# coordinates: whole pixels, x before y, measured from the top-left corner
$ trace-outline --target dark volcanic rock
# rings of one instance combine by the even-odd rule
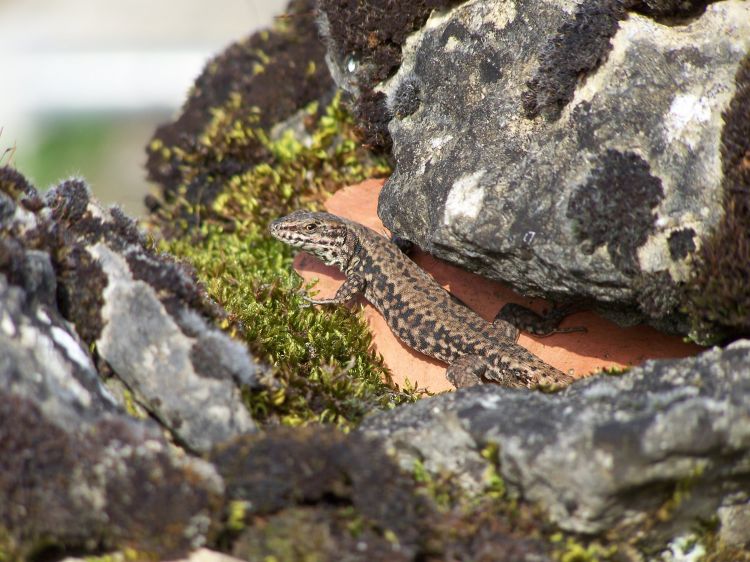
[[[662,540],[689,529],[696,520],[713,516],[719,508],[747,509],[750,485],[750,341],[743,340],[723,349],[715,348],[695,358],[678,361],[654,361],[618,377],[602,376],[578,382],[559,394],[530,393],[486,386],[423,400],[414,406],[368,419],[361,429],[366,436],[383,438],[407,466],[417,458],[433,473],[445,469],[463,474],[463,482],[470,486],[481,482],[483,466],[478,452],[489,443],[498,445],[500,470],[507,484],[528,499],[539,503],[563,529],[590,534],[617,529],[632,537],[637,529]]]
[[[167,256],[157,254],[147,243],[133,221],[116,208],[104,209],[91,199],[88,187],[80,180],[68,180],[55,187],[42,200],[17,172],[4,168],[0,170],[0,201],[5,210],[0,227],[0,270],[9,284],[24,287],[25,299],[39,303],[41,313],[51,317],[59,313],[75,327],[69,336],[53,330],[69,347],[75,358],[91,362],[87,352],[77,351],[95,343],[97,355],[132,392],[135,399],[168,428],[178,440],[195,450],[206,450],[214,444],[256,428],[241,398],[241,387],[258,387],[257,375],[260,368],[244,348],[210,323],[222,319],[226,313],[210,300],[190,272]]]
[[[725,123],[722,117],[741,88],[740,63],[750,50],[750,4],[737,0],[687,3],[551,2],[483,0],[463,4],[446,13],[434,13],[421,30],[404,41],[399,71],[376,90],[386,94],[396,170],[382,192],[378,210],[387,227],[435,254],[495,279],[507,281],[523,292],[562,300],[578,295],[619,313],[619,322],[646,320],[669,330],[687,332],[687,326],[678,309],[686,303],[680,287],[692,276],[692,260],[702,241],[723,218],[722,189],[730,189],[721,160],[743,154],[743,150],[722,148],[725,127],[745,131],[748,114],[735,112]],[[671,308],[650,299],[649,279],[657,278],[674,297]]]

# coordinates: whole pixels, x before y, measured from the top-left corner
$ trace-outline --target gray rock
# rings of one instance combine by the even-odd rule
[[[129,396],[165,425],[180,443],[196,451],[206,451],[219,442],[256,429],[241,396],[242,388],[259,388],[258,373],[262,370],[245,347],[214,326],[226,316],[226,312],[210,300],[192,273],[170,257],[153,251],[133,221],[117,208],[104,209],[92,198],[84,181],[75,179],[64,181],[41,199],[31,185],[15,170],[0,167],[0,274],[4,273],[8,286],[22,288],[26,308],[34,308],[35,327],[44,321],[62,323],[46,330],[57,339],[49,343],[38,335],[40,350],[54,345],[73,354],[87,369],[82,377],[98,388],[98,378],[113,375],[130,391],[107,396],[125,408]],[[71,374],[50,364],[50,369],[58,373],[59,385],[72,385]],[[5,359],[15,366],[21,360],[10,350]],[[87,349],[96,345],[97,365],[93,365]]]
[[[750,476],[750,341],[744,339],[724,349],[714,348],[695,358],[676,361],[652,361],[619,377],[601,376],[578,382],[556,395],[483,386],[420,401],[413,406],[367,419],[361,429],[366,435],[383,439],[407,467],[417,458],[437,474],[442,468],[464,473],[464,480],[481,481],[484,467],[476,461],[478,452],[489,444],[498,444],[500,471],[510,489],[547,509],[551,518],[564,529],[588,534],[614,529],[625,530],[632,537],[637,529],[664,540],[690,528],[697,518],[714,516],[718,509],[747,505]],[[434,445],[436,427],[443,435],[441,440],[454,445],[446,448]]]
[[[101,383],[88,351],[75,332],[53,307],[33,302],[22,287],[9,285],[5,275],[0,273],[0,386],[7,392],[33,400],[46,416],[56,420],[61,425],[78,423],[81,416],[94,416],[117,411],[116,402]]]
[[[6,275],[0,273],[0,527],[3,531],[1,551],[11,560],[23,560],[45,548],[135,548],[144,553],[169,557],[187,553],[206,542],[210,524],[218,518],[224,483],[208,462],[184,456],[165,441],[160,427],[152,420],[138,421],[123,413],[101,383],[85,345],[55,308],[38,301],[21,286],[8,284]],[[37,254],[30,260],[38,265],[42,261]]]
[[[750,50],[750,3],[737,0],[710,3],[699,16],[693,5],[689,18],[661,22],[651,16],[625,12],[621,4],[604,2],[475,0],[445,13],[436,13],[405,44],[400,70],[380,87],[387,95],[396,169],[382,192],[378,211],[386,226],[436,255],[532,294],[561,299],[580,295],[616,312],[621,324],[647,320],[666,329],[685,332],[686,327],[678,311],[683,298],[678,285],[690,277],[691,256],[721,217],[723,114],[736,92],[735,74]]]
[[[718,515],[721,526],[719,536],[722,543],[730,546],[750,548],[750,501],[718,509]]]
[[[239,386],[236,382],[254,383],[255,366],[236,344],[195,314],[190,315],[190,332],[185,334],[178,322],[159,300],[156,290],[146,282],[134,279],[126,259],[102,242],[88,248],[100,265],[109,282],[103,292],[104,304],[102,311],[104,327],[97,342],[98,352],[135,394],[136,398],[182,441],[193,450],[206,451],[219,442],[255,429],[254,423],[242,401]]]
[[[71,269],[77,272],[73,277],[83,285],[89,281],[79,272],[89,270],[98,281],[81,294],[77,283],[70,289],[74,308],[80,299],[95,301],[95,306],[88,315],[76,318],[76,328],[82,327],[96,346],[98,354],[133,393],[133,397],[168,428],[179,442],[196,451],[205,451],[217,443],[255,429],[255,425],[241,398],[241,386],[258,387],[258,366],[245,349],[203,318],[220,319],[226,313],[208,299],[193,277],[174,260],[149,249],[135,223],[117,208],[105,209],[92,199],[85,182],[70,179],[50,191],[46,196],[48,218],[65,230],[68,243],[79,249]]]

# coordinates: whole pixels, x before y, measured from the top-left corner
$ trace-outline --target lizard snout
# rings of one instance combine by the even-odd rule
[[[269,228],[271,235],[277,238],[279,237],[279,231],[281,224],[281,219],[276,219],[270,223]]]

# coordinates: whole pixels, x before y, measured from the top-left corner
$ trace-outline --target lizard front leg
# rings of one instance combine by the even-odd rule
[[[348,302],[359,293],[364,291],[367,282],[361,277],[353,273],[352,275],[348,276],[342,285],[338,289],[334,297],[327,299],[314,299],[303,295],[304,299],[313,304],[323,305],[324,304],[344,304]]]

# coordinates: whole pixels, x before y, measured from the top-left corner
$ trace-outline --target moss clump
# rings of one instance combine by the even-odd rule
[[[375,85],[393,75],[401,63],[402,47],[411,33],[421,28],[434,10],[443,10],[459,4],[460,0],[420,0],[408,2],[387,2],[368,0],[353,2],[342,0],[321,0],[316,5],[327,22],[326,29],[330,43],[328,53],[342,66],[354,66],[353,72],[347,68],[347,81],[356,81],[357,89],[360,93],[352,104],[360,127],[359,132],[364,142],[378,150],[389,152],[392,142],[387,128],[391,117],[386,106],[384,93],[375,91]]]
[[[234,96],[240,96],[243,103],[233,108],[233,123],[245,123],[250,115],[256,114],[259,126],[266,129],[289,118],[312,101],[329,99],[334,86],[324,60],[325,48],[319,38],[316,23],[315,0],[290,0],[284,15],[277,18],[272,29],[263,30],[230,46],[209,62],[195,82],[177,120],[158,128],[147,150],[149,178],[159,184],[163,198],[170,202],[181,197],[195,203],[210,204],[223,187],[227,178],[251,167],[266,158],[260,145],[237,144],[238,151],[226,150],[217,151],[201,145],[198,140],[214,117],[217,108],[227,109],[227,102]],[[159,203],[154,197],[146,201],[150,208]],[[263,108],[259,114],[255,108]]]
[[[561,562],[604,562],[613,560],[618,550],[616,546],[603,546],[599,543],[595,541],[583,544],[572,537],[564,537],[561,533],[555,535],[551,538],[552,542],[560,544],[554,552],[554,557]]]
[[[146,562],[151,561],[156,562],[158,557],[132,549],[125,549],[125,550],[100,556],[88,556],[84,558],[84,562]]]
[[[700,245],[692,279],[689,284],[687,309],[692,321],[691,337],[697,342],[706,344],[715,343],[723,336],[740,337],[750,335],[750,293],[747,289],[747,280],[750,275],[750,54],[744,58],[735,77],[736,93],[724,115],[724,127],[721,140],[723,205],[724,217],[714,230]]]
[[[194,163],[197,167],[205,157],[220,162],[226,149],[235,152],[243,145],[261,146],[267,160],[230,177],[209,209],[183,199],[161,209],[160,224],[171,224],[171,239],[162,242],[162,249],[190,262],[211,295],[230,313],[224,327],[246,341],[255,354],[275,366],[277,387],[259,392],[246,392],[247,403],[256,419],[295,425],[315,420],[343,425],[354,423],[372,408],[387,408],[415,398],[413,393],[400,393],[381,381],[389,378],[381,359],[370,352],[371,337],[361,316],[344,308],[311,308],[301,297],[301,280],[292,270],[292,250],[269,236],[266,229],[270,220],[299,208],[318,208],[329,194],[342,186],[387,173],[387,167],[354,142],[350,117],[342,110],[337,96],[322,113],[313,102],[301,116],[304,135],[285,133],[273,138],[252,120],[233,121],[234,109],[243,103],[239,96],[232,96],[225,107],[214,109],[213,120],[201,138],[202,156]],[[187,215],[198,218],[197,225],[181,218]]]

